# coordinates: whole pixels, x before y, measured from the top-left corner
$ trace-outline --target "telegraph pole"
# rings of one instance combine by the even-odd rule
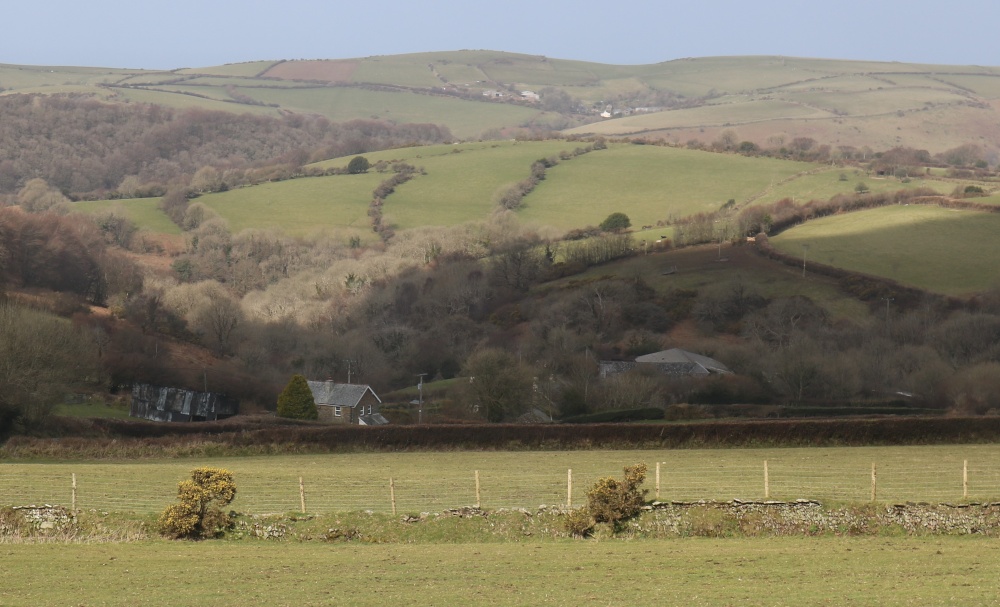
[[[802,277],[805,278],[806,272],[806,261],[807,253],[809,249],[810,245],[808,244],[803,244],[803,258]]]
[[[886,302],[886,313],[885,320],[887,325],[889,324],[890,302],[894,301],[894,298],[890,297],[885,297],[881,298]]]
[[[423,400],[422,395],[423,377],[428,373],[421,373],[416,375],[419,377],[418,384],[418,424],[422,424],[422,408]]]

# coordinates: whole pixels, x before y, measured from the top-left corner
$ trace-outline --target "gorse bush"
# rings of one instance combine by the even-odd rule
[[[647,467],[644,463],[624,467],[624,479],[620,481],[612,477],[600,478],[587,493],[587,505],[570,513],[566,518],[564,523],[567,531],[574,536],[585,537],[592,533],[595,525],[599,523],[609,523],[613,530],[617,531],[621,523],[638,515],[645,502],[645,497],[649,490],[639,489],[645,478]]]
[[[161,533],[174,539],[186,538],[199,539],[219,536],[232,526],[232,517],[222,509],[231,503],[236,495],[236,486],[231,472],[224,469],[203,467],[192,470],[192,480],[181,481],[178,485],[178,503],[168,506],[161,514],[158,521]]]

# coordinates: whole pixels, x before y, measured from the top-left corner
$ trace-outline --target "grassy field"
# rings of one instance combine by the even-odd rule
[[[386,176],[372,172],[367,174],[304,178],[265,184],[205,195],[196,200],[212,209],[228,222],[233,233],[250,228],[264,229],[270,227],[280,228],[291,234],[305,234],[324,228],[342,229],[349,228],[371,233],[367,212],[373,190]]]
[[[811,164],[779,160],[710,153],[686,149],[650,146],[617,145],[570,160],[550,169],[545,180],[525,200],[519,216],[529,223],[567,228],[598,224],[612,212],[621,211],[629,215],[633,226],[651,225],[672,216],[680,217],[695,213],[716,211],[731,198],[739,202],[766,189],[772,183],[813,168]]]
[[[291,111],[319,113],[334,121],[345,121],[355,119],[378,119],[398,122],[435,123],[447,125],[455,136],[463,138],[476,138],[486,130],[530,122],[544,116],[539,110],[515,105],[468,101],[452,97],[413,94],[391,91],[380,91],[349,87],[331,87],[308,89],[240,89],[244,94],[265,103],[277,103]]]
[[[888,207],[813,220],[789,230],[773,238],[772,242],[778,249],[793,255],[801,255],[805,244],[809,246],[808,258],[822,263],[889,278],[914,286],[949,295],[965,295],[1000,285],[1000,249],[991,245],[1000,229],[1000,214],[953,210],[932,206],[910,205]]]
[[[110,210],[121,211],[131,220],[143,229],[156,233],[177,235],[181,233],[180,228],[174,223],[158,208],[160,198],[90,201],[74,203],[73,208],[84,213],[95,214]]]
[[[838,194],[853,194],[858,183],[864,183],[872,193],[890,192],[921,187],[931,188],[941,194],[948,194],[955,188],[954,183],[931,179],[913,179],[905,183],[897,179],[873,178],[856,169],[835,168],[801,176],[787,182],[775,185],[772,189],[753,201],[753,204],[769,204],[788,197],[797,203],[803,203],[812,200],[827,200]],[[841,175],[845,176],[847,180],[841,180]]]
[[[656,498],[655,462],[661,462],[660,499],[764,499],[764,460],[768,461],[771,499],[814,499],[857,502],[870,500],[872,463],[878,464],[878,501],[961,501],[963,461],[968,461],[968,499],[1000,500],[1000,445],[902,447],[673,450],[362,453],[318,455],[20,463],[0,462],[0,506],[46,503],[69,504],[72,475],[76,474],[78,508],[156,513],[175,499],[177,483],[199,466],[225,467],[234,473],[239,492],[232,508],[251,515],[299,510],[299,478],[303,478],[308,511],[319,513],[371,510],[378,512],[392,511],[388,481],[393,478],[396,506],[400,512],[429,512],[475,504],[475,472],[479,471],[481,505],[488,509],[567,503],[567,470],[572,469],[573,504],[584,503],[586,489],[602,476],[621,476],[622,467],[643,461],[650,467],[646,483],[650,499]]]
[[[6,577],[0,588],[0,604],[10,607],[45,605],[118,606],[163,605],[206,607],[239,604],[290,606],[347,605],[351,606],[480,605],[511,606],[564,605],[631,606],[645,604],[704,606],[730,605],[805,606],[836,605],[869,606],[1000,605],[1000,545],[991,538],[824,538],[639,540],[628,542],[561,541],[500,544],[339,545],[161,541],[110,545],[1,545]]]

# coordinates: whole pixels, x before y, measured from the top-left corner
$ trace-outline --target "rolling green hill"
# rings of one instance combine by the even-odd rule
[[[531,163],[542,158],[554,158],[559,162],[547,170],[546,177],[524,200],[516,215],[525,223],[564,231],[597,224],[617,210],[628,214],[635,229],[702,212],[716,211],[731,198],[738,207],[790,198],[794,200],[827,199],[836,194],[852,193],[860,181],[874,191],[892,191],[908,187],[931,187],[942,193],[950,192],[956,184],[936,179],[914,179],[905,184],[895,179],[872,179],[860,172],[801,162],[657,146],[618,144],[560,161],[561,152],[571,152],[585,143],[561,140],[484,142],[410,147],[365,154],[371,163],[404,161],[423,171],[397,188],[384,202],[385,221],[397,229],[452,225],[485,219],[495,208],[494,193],[529,176]],[[197,199],[225,219],[232,230],[278,228],[300,236],[320,229],[349,230],[369,234],[367,211],[375,187],[393,174],[370,171],[366,174],[300,178],[203,195]],[[150,231],[170,233],[176,229],[156,207],[156,200],[77,203],[81,210],[93,211],[117,204],[128,210],[133,219]],[[351,158],[339,158],[315,164],[318,168],[345,167]]]
[[[959,296],[1000,286],[1000,249],[992,245],[1000,228],[1000,214],[953,210],[933,206],[910,205],[888,207],[812,220],[770,239],[774,246],[790,255],[802,255],[804,246],[808,246],[807,258],[826,264],[893,279],[905,284],[946,294]]]
[[[642,135],[683,142],[694,139],[707,144],[726,129],[736,130],[742,139],[761,143],[809,137],[832,146],[869,146],[875,150],[904,145],[938,152],[965,143],[980,143],[995,156],[1000,153],[1000,67],[927,65],[760,56],[683,59],[648,65],[620,66],[493,51],[456,51],[308,61],[263,61],[166,71],[0,65],[1,93],[83,93],[122,101],[264,113],[318,113],[333,120],[368,119],[444,124],[463,140],[527,125],[568,128],[570,133],[596,133],[613,136]],[[528,89],[543,94],[540,102],[521,99],[520,92]],[[599,113],[609,108],[616,119],[602,120]],[[567,95],[562,104],[556,92]]]

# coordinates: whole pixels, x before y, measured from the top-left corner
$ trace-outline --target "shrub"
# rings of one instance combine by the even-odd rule
[[[223,512],[223,508],[231,503],[236,495],[236,487],[232,473],[224,469],[203,467],[192,470],[192,480],[181,481],[178,485],[178,503],[168,506],[161,514],[158,521],[161,533],[174,539],[187,538],[195,539],[217,537],[232,526],[232,515]]]
[[[355,156],[349,163],[347,167],[348,174],[359,174],[366,173],[371,166],[369,161],[363,156]]]
[[[592,533],[594,526],[599,523],[609,523],[616,532],[621,523],[638,515],[645,502],[645,497],[649,490],[639,489],[645,478],[647,467],[644,463],[624,467],[624,479],[620,481],[612,477],[600,478],[587,493],[587,505],[570,513],[564,520],[565,529],[574,536],[584,537]]]

